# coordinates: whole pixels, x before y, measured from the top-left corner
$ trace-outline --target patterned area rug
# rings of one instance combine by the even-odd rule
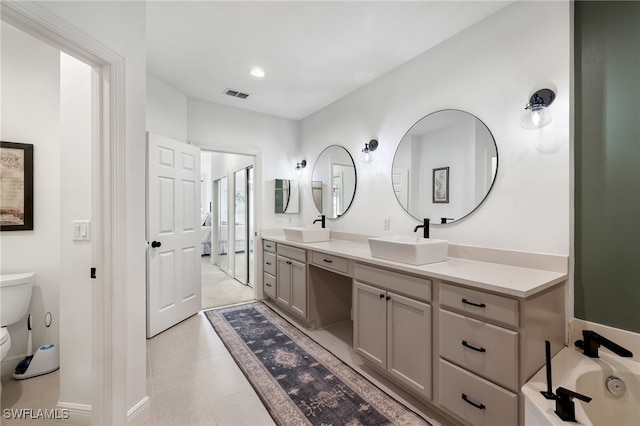
[[[276,423],[280,425],[297,425],[308,424],[321,426],[392,425],[430,425],[426,421],[377,387],[262,303],[252,303],[244,305],[212,310],[205,312],[212,325],[264,403]]]

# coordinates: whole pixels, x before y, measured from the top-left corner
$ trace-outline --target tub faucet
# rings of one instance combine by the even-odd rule
[[[429,239],[429,233],[430,219],[428,218],[424,218],[423,220],[423,224],[419,225],[414,228],[414,233],[415,231],[416,233],[419,228],[423,228],[423,238]]]
[[[588,403],[592,398],[567,389],[559,386],[556,391],[556,408],[555,412],[563,421],[576,422],[575,413],[575,405],[572,399],[576,398]]]
[[[326,217],[325,215],[321,215],[320,218],[317,219],[313,221],[313,225],[314,224],[319,221],[321,222],[321,227],[324,228],[326,227]]]
[[[583,350],[584,354],[592,358],[598,358],[598,349],[601,345],[622,357],[633,357],[633,353],[627,349],[615,343],[601,335],[591,330],[582,330],[583,340],[579,340],[575,342],[575,346]]]

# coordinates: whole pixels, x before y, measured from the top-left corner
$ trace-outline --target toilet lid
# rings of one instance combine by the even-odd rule
[[[9,338],[9,334],[5,327],[1,327],[3,328],[0,328],[0,345],[5,343],[8,339]]]

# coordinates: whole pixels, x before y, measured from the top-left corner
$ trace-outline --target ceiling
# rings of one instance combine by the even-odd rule
[[[302,119],[404,63],[455,34],[507,6],[513,1],[448,1],[227,1],[147,1],[147,66],[149,72],[189,97],[291,119]],[[253,78],[247,71],[256,65],[267,71],[264,79]],[[250,94],[247,99],[234,98],[224,94],[226,88]]]

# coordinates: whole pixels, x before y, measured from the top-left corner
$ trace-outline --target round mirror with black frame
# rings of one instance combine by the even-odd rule
[[[314,203],[319,212],[328,218],[334,219],[344,215],[351,205],[354,199],[357,183],[355,164],[351,155],[344,147],[337,145],[330,145],[321,152],[317,159],[313,169],[311,186]]]
[[[419,220],[430,218],[432,224],[442,224],[457,221],[467,216],[477,209],[487,197],[496,178],[498,166],[498,156],[497,145],[489,129],[480,119],[469,113],[459,110],[450,109],[437,111],[422,118],[409,129],[400,142],[394,156],[392,172],[392,183],[395,194],[400,204],[410,215]]]

